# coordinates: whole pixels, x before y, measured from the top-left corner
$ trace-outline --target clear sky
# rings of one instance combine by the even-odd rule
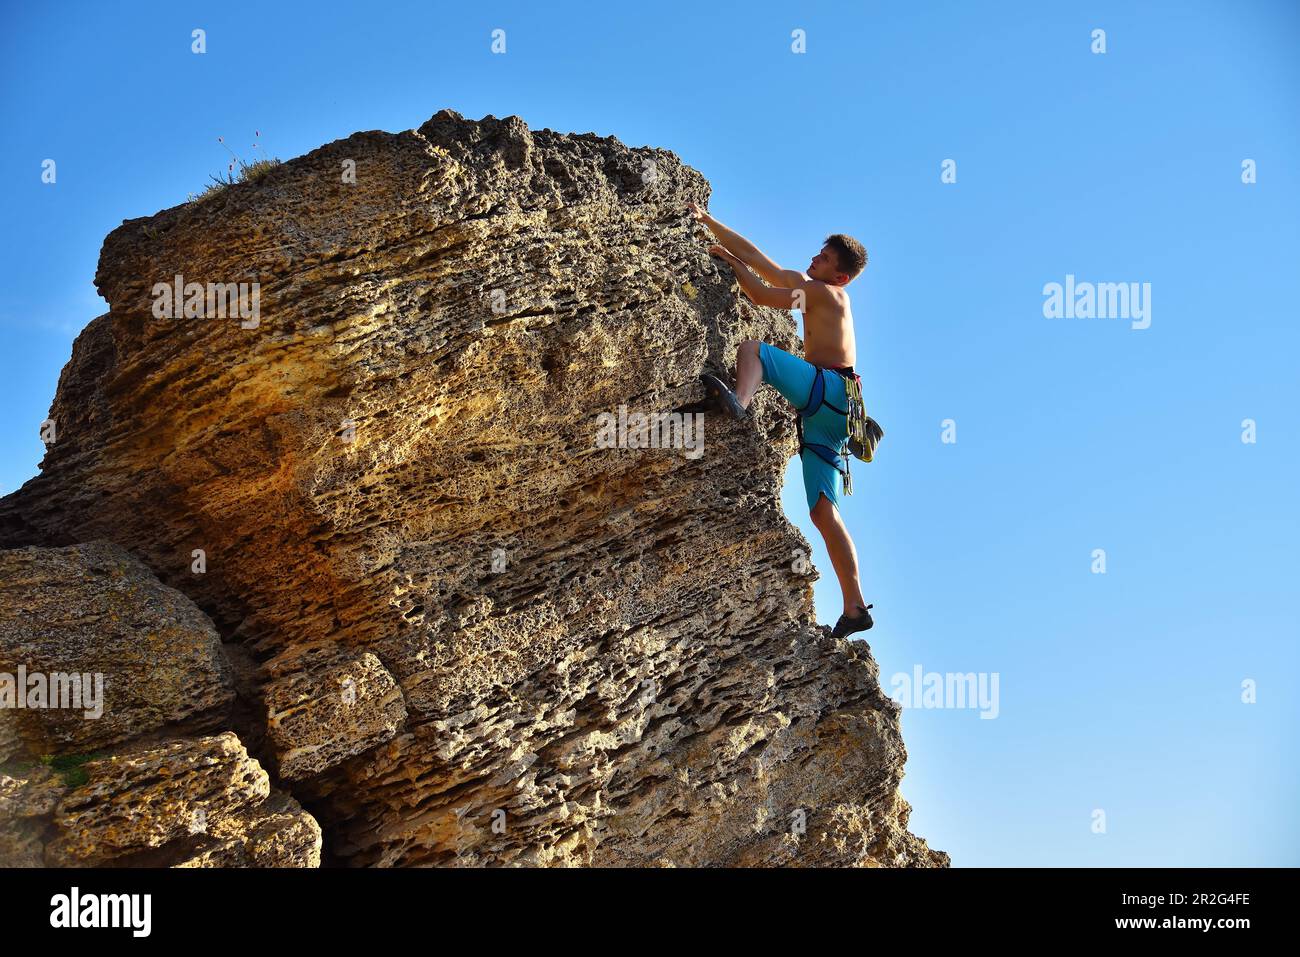
[[[713,183],[712,212],[785,265],[802,269],[828,232],[846,231],[866,243],[871,264],[851,288],[868,407],[887,432],[874,464],[853,463],[857,492],[845,506],[878,624],[868,635],[888,691],[899,672],[998,674],[997,718],[966,708],[912,708],[903,715],[912,828],[960,865],[1300,865],[1296,550],[1300,540],[1296,286],[1300,271],[1300,3],[1239,2],[1045,3],[442,4],[266,3],[4,4],[0,19],[0,172],[6,228],[0,238],[0,492],[35,475],[42,450],[37,433],[77,330],[106,307],[91,285],[102,240],[119,222],[180,203],[226,165],[218,134],[246,149],[257,128],[272,154],[286,159],[358,130],[414,128],[442,107],[473,117],[518,114],[532,127],[599,134],[673,150]],[[1044,285],[1077,281],[1150,284],[1150,321],[1044,317]],[[783,498],[788,515],[815,542],[820,620],[838,616],[839,594],[792,464]],[[207,54],[191,54],[192,29],[206,29]],[[41,162],[56,159],[57,183],[41,183]],[[506,30],[506,54],[489,51],[494,28]],[[791,51],[793,30],[806,30],[806,53]],[[1255,443],[1242,442],[1244,419],[1255,420]],[[1256,183],[1242,183],[1244,160],[1254,160]],[[955,161],[956,182],[941,181],[944,160]],[[1093,30],[1105,30],[1105,53],[1094,53]]]

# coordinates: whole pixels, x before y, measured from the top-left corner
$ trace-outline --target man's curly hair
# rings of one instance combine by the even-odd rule
[[[829,246],[835,253],[839,271],[846,273],[850,281],[862,272],[867,263],[868,257],[864,246],[857,240],[845,234],[832,234],[825,239],[824,245]]]

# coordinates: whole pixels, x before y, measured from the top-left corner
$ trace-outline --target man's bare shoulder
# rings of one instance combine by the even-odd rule
[[[811,295],[827,302],[833,302],[847,306],[849,302],[849,297],[847,291],[844,287],[827,283],[804,275],[804,280],[799,286]]]

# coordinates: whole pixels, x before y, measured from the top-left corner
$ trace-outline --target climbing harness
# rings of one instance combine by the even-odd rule
[[[849,454],[869,463],[884,432],[875,421],[866,416],[862,397],[860,377],[853,371],[852,366],[829,369],[844,378],[848,410],[837,408],[825,398],[825,369],[817,366],[807,403],[797,410],[796,426],[799,443],[799,455],[807,448],[842,474],[845,495],[852,495],[852,485],[848,462]],[[848,419],[848,436],[840,449],[818,443],[806,442],[803,435],[802,420],[817,414],[823,405]]]

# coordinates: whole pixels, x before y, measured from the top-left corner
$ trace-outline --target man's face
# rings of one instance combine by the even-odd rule
[[[839,272],[835,252],[828,246],[824,246],[820,252],[813,258],[807,270],[808,275],[814,279],[832,284],[840,284],[847,279],[846,275]]]

